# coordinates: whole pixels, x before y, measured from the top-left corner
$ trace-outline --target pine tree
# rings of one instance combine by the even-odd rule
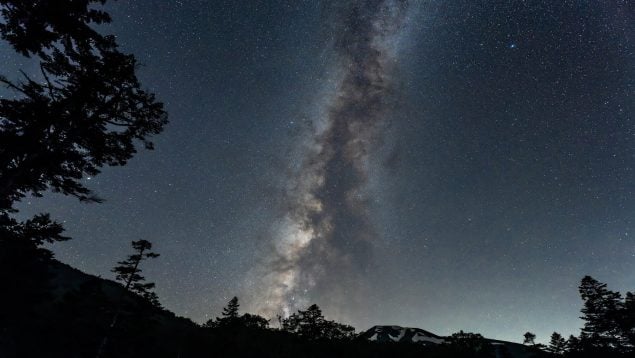
[[[552,353],[559,355],[565,354],[567,342],[566,341],[559,333],[555,332],[551,335],[550,343],[547,350]]]
[[[622,314],[623,306],[620,293],[611,291],[607,289],[607,285],[596,280],[589,276],[585,276],[582,280],[579,289],[581,297],[584,303],[581,311],[583,314],[582,318],[585,322],[582,332],[588,336],[588,343],[598,348],[612,349],[616,349],[622,346],[623,342],[620,336],[621,331],[620,329],[619,318]]]
[[[570,335],[566,343],[566,352],[571,353],[576,353],[582,350],[580,339],[576,336]]]
[[[233,297],[223,309],[222,312],[222,317],[216,317],[216,319],[209,319],[203,326],[210,328],[229,328],[227,327],[236,328],[241,327],[262,328],[266,328],[268,325],[268,320],[256,315],[246,314],[239,316],[239,301],[237,297]]]
[[[152,245],[148,240],[131,241],[135,254],[129,255],[126,260],[117,262],[119,265],[112,269],[116,276],[116,280],[124,283],[124,290],[138,295],[156,307],[160,307],[157,295],[151,290],[156,284],[145,282],[145,277],[141,276],[142,271],[139,267],[142,261],[152,258],[158,257],[160,255],[151,251]],[[102,356],[111,333],[117,325],[122,308],[123,292],[117,302],[118,306],[106,333],[101,343],[97,354],[97,358]]]
[[[227,306],[223,308],[222,315],[224,319],[234,319],[238,318],[239,307],[238,298],[235,296],[229,301]]]
[[[132,241],[132,246],[135,253],[129,256],[126,260],[117,262],[120,264],[111,270],[116,274],[116,279],[124,284],[125,289],[134,293],[146,299],[155,306],[160,306],[157,295],[150,290],[156,285],[153,283],[145,282],[145,278],[139,274],[142,272],[140,266],[141,262],[150,258],[155,258],[160,255],[150,251],[153,246],[148,240]]]

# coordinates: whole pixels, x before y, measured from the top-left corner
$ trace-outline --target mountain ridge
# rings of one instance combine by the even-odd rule
[[[438,335],[424,329],[413,327],[404,327],[397,325],[375,325],[367,330],[359,333],[359,337],[373,342],[386,343],[397,343],[416,344],[426,346],[434,346],[449,342],[452,337]],[[526,346],[519,343],[488,338],[483,339],[492,346],[497,357],[509,356],[517,358],[525,358],[531,355]]]

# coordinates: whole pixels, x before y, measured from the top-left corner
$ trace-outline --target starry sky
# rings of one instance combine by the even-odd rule
[[[150,239],[161,256],[143,267],[147,278],[155,282],[162,305],[200,323],[217,316],[230,297],[238,295],[245,310],[266,315],[284,314],[317,302],[327,316],[365,329],[378,323],[424,328],[441,335],[463,330],[517,342],[530,330],[543,342],[555,330],[565,335],[578,333],[581,302],[576,289],[582,276],[590,275],[619,291],[635,290],[635,155],[633,23],[634,3],[622,0],[598,1],[440,1],[363,0],[339,1],[123,1],[106,5],[115,22],[100,29],[115,34],[123,49],[138,56],[141,82],[165,103],[172,121],[155,141],[155,151],[142,151],[125,167],[108,169],[84,182],[105,200],[103,204],[85,204],[54,194],[21,203],[21,216],[46,211],[64,223],[73,240],[53,246],[57,258],[89,273],[113,279],[110,269],[129,252],[130,240]],[[31,69],[32,64],[1,45],[4,70]]]

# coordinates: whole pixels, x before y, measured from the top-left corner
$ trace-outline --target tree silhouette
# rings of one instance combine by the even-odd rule
[[[566,342],[566,351],[569,353],[576,353],[582,350],[581,343],[579,338],[571,334]]]
[[[228,319],[236,319],[238,316],[239,307],[238,298],[235,296],[229,301],[227,306],[223,308],[222,314],[223,318]]]
[[[322,329],[325,320],[319,307],[315,304],[313,304],[304,311],[300,310],[282,321],[282,326],[283,330],[297,334],[310,339],[317,339],[322,337]]]
[[[588,343],[598,348],[605,348],[612,349],[621,347],[624,342],[620,336],[621,331],[619,322],[623,309],[623,305],[620,293],[611,291],[607,289],[607,285],[596,280],[589,276],[585,276],[582,280],[579,289],[581,297],[583,301],[582,318],[585,322],[582,332],[588,335]]]
[[[536,335],[530,332],[527,332],[523,335],[524,339],[523,344],[528,345],[534,345],[535,343],[535,341]]]
[[[36,1],[0,0],[0,36],[18,53],[33,60],[39,73],[0,74],[0,83],[13,92],[0,100],[0,278],[12,295],[0,295],[0,306],[11,308],[0,319],[4,323],[0,330],[19,325],[10,317],[21,311],[23,323],[34,318],[26,313],[36,309],[35,304],[48,303],[45,298],[50,291],[48,266],[53,254],[42,245],[70,239],[62,235],[63,227],[45,214],[40,214],[21,222],[10,216],[17,211],[15,204],[27,195],[41,196],[44,191],[49,190],[76,197],[85,202],[101,202],[82,182],[83,177],[97,175],[103,166],[122,166],[136,153],[138,144],[152,150],[151,136],[161,132],[168,119],[161,103],[156,101],[153,94],[142,90],[135,73],[137,66],[134,56],[119,51],[115,36],[100,35],[92,26],[110,22],[110,15],[97,8],[107,0],[40,0]]]
[[[281,320],[281,328],[286,331],[290,332],[311,340],[322,339],[336,339],[334,340],[350,339],[354,337],[354,328],[350,326],[331,321],[325,319],[320,308],[315,303],[304,311],[300,310],[287,318]]]
[[[160,306],[157,295],[150,290],[156,285],[150,282],[145,282],[145,278],[139,274],[142,272],[140,266],[141,262],[150,258],[155,258],[160,255],[150,251],[153,245],[147,240],[131,241],[135,254],[129,255],[126,260],[117,262],[120,264],[111,270],[116,274],[116,279],[124,284],[125,289],[143,297],[156,306]]]
[[[261,316],[247,313],[245,313],[240,317],[240,321],[241,325],[248,328],[263,329],[267,329],[269,326],[269,320],[268,320]]]
[[[40,197],[46,189],[77,197],[82,201],[95,202],[101,201],[81,182],[82,176],[95,176],[103,165],[124,165],[136,152],[135,142],[140,141],[147,148],[153,148],[149,138],[160,132],[167,121],[162,104],[155,101],[154,95],[141,90],[135,73],[136,63],[134,56],[119,51],[114,36],[104,36],[92,29],[90,25],[111,22],[108,13],[88,7],[106,0],[48,0],[34,1],[0,0],[0,13],[3,18],[0,24],[0,34],[19,54],[38,59],[40,74],[21,73],[22,80],[12,80],[0,75],[0,82],[15,93],[15,97],[8,96],[0,99],[0,223],[4,232],[15,230],[10,236],[15,240],[31,241],[30,246],[41,246],[43,241],[51,242],[67,239],[55,234],[43,240],[40,233],[59,231],[61,225],[43,214],[32,219],[38,223],[37,235],[31,230],[21,229],[33,224],[18,222],[8,215],[16,210],[13,205],[28,194]],[[0,241],[3,250],[16,246],[3,236]],[[30,250],[31,252],[50,256],[50,252]]]
[[[135,72],[137,64],[134,56],[119,51],[114,36],[104,36],[92,29],[91,25],[110,22],[110,15],[91,6],[102,3],[106,0],[44,0],[36,1],[0,0],[0,36],[18,52],[39,62],[40,74],[27,74],[22,72],[20,80],[12,80],[5,76],[0,76],[0,81],[16,94],[0,98],[0,273],[0,279],[13,270],[14,275],[5,282],[7,286],[16,288],[13,302],[28,302],[26,285],[45,287],[46,267],[44,262],[52,257],[52,253],[41,245],[69,239],[61,234],[63,229],[61,224],[52,220],[48,214],[41,214],[21,223],[9,215],[16,212],[14,204],[29,194],[40,197],[46,189],[77,197],[82,201],[95,202],[101,201],[81,182],[82,177],[96,175],[104,165],[124,165],[136,152],[136,142],[140,142],[147,148],[153,148],[149,138],[160,132],[167,121],[163,105],[156,101],[153,94],[141,90]],[[41,265],[18,269],[18,262],[24,265],[37,262]],[[9,298],[3,297],[0,302],[5,307]]]
[[[489,353],[493,350],[491,344],[485,340],[481,334],[461,331],[458,332],[451,335],[448,340],[448,344],[452,347],[452,353],[459,355],[479,354],[484,355]]]
[[[132,241],[131,245],[135,253],[129,255],[126,260],[117,262],[120,264],[111,270],[116,274],[116,280],[124,283],[124,289],[117,302],[117,308],[107,331],[100,345],[97,355],[98,358],[102,355],[108,342],[109,336],[116,326],[118,322],[121,312],[123,297],[123,292],[128,291],[133,293],[143,298],[156,307],[160,307],[157,295],[151,290],[156,284],[146,282],[144,277],[140,274],[142,271],[140,267],[141,262],[148,259],[157,257],[160,255],[151,251],[152,245],[148,240],[140,240],[138,241]]]
[[[0,14],[5,18],[5,22],[0,25],[0,33],[3,39],[9,42],[15,50],[25,56],[35,54],[44,55],[46,50],[51,49],[56,42],[85,41],[101,37],[88,25],[92,23],[99,24],[111,22],[111,18],[106,12],[92,8],[93,4],[104,4],[106,0],[48,0],[32,1],[0,0],[1,9]]]
[[[561,355],[566,351],[567,342],[559,333],[555,332],[553,332],[550,339],[550,343],[547,350],[552,353],[554,354]]]
[[[147,149],[153,149],[149,137],[159,133],[167,122],[162,103],[156,102],[153,94],[141,90],[135,71],[137,65],[134,56],[119,51],[114,36],[103,36],[92,29],[89,24],[111,22],[107,13],[87,7],[93,3],[106,1],[72,0],[27,2],[14,0],[1,0],[2,12],[5,22],[0,28],[0,35],[12,45],[16,51],[26,56],[34,56],[39,59],[40,79],[22,72],[22,80],[14,81],[2,76],[0,81],[16,93],[18,97],[0,99],[0,209],[8,210],[28,193],[38,196],[46,189],[77,197],[85,201],[100,201],[81,183],[82,176],[95,176],[103,165],[124,165],[136,152],[135,141],[141,141]]]
[[[221,313],[222,317],[216,317],[216,319],[211,319],[206,322],[205,326],[207,327],[214,328],[224,326],[237,325],[239,316],[239,306],[238,299],[235,295],[223,309]]]
[[[635,294],[632,292],[627,292],[625,297],[623,309],[623,313],[620,318],[620,327],[622,332],[623,338],[623,344],[631,350],[635,350]]]
[[[216,317],[216,319],[209,319],[204,325],[204,327],[213,328],[246,328],[265,329],[270,325],[268,320],[260,316],[247,313],[240,316],[239,313],[239,305],[237,297],[233,297],[223,309],[222,313],[222,317]]]

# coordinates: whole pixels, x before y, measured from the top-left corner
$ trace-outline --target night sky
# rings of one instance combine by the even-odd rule
[[[114,278],[110,269],[130,252],[130,240],[149,239],[162,257],[147,263],[144,270],[166,308],[201,323],[217,315],[229,299],[237,294],[244,310],[271,316],[318,303],[328,318],[350,323],[360,331],[378,323],[418,327],[443,335],[462,330],[478,332],[487,337],[519,341],[525,331],[533,331],[542,342],[555,330],[565,335],[578,333],[581,302],[576,288],[584,275],[591,275],[616,290],[635,290],[635,107],[633,42],[635,10],[630,1],[380,1],[118,1],[107,5],[115,21],[102,31],[115,33],[124,50],[134,53],[142,64],[139,78],[166,103],[171,122],[156,140],[156,151],[141,151],[126,167],[105,169],[101,175],[83,180],[107,202],[87,205],[55,194],[22,202],[23,216],[46,210],[64,223],[73,240],[53,246],[57,258],[88,273]],[[6,70],[31,69],[29,63],[1,45]]]

